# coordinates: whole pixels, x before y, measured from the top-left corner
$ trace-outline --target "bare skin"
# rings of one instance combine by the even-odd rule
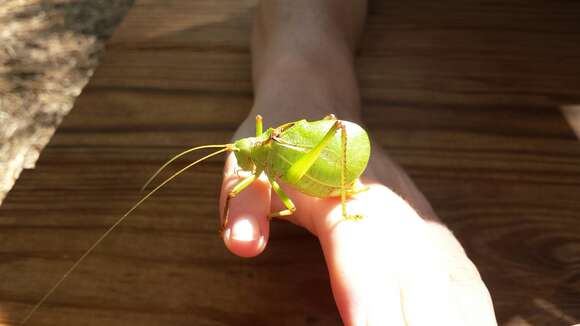
[[[283,189],[297,206],[296,213],[283,218],[307,229],[319,238],[329,271],[334,297],[344,323],[350,325],[496,325],[492,302],[488,291],[477,270],[453,235],[439,220],[424,197],[404,172],[375,144],[368,168],[361,181],[370,187],[368,191],[356,195],[348,201],[348,210],[365,215],[362,221],[342,221],[340,198],[318,199],[301,194],[284,185]],[[357,39],[363,27],[366,8],[366,1],[306,0],[283,1],[271,0],[261,2],[256,15],[252,42],[255,103],[247,119],[239,128],[234,138],[252,136],[255,131],[255,115],[261,114],[267,127],[301,119],[318,120],[332,112],[340,119],[360,122],[360,99],[353,66],[353,54]],[[240,256],[252,257],[261,253],[267,245],[269,234],[268,213],[285,209],[265,178],[260,178],[232,200],[228,225],[223,235],[227,249]],[[245,175],[239,172],[233,155],[229,155],[225,167],[220,203],[222,212],[227,194]]]

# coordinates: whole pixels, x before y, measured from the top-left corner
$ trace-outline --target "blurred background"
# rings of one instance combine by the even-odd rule
[[[500,325],[572,325],[580,320],[580,1],[501,1],[370,1],[367,25],[358,56],[357,71],[363,97],[364,119],[374,138],[374,145],[384,147],[409,173],[433,205],[437,213],[461,241],[491,291]],[[0,3],[0,200],[8,193],[0,209],[0,325],[14,325],[99,235],[138,199],[140,185],[169,155],[192,145],[227,142],[252,105],[249,46],[250,28],[256,0],[5,0]],[[34,325],[340,325],[317,240],[306,232],[286,223],[273,223],[270,245],[263,255],[250,261],[229,255],[217,234],[218,220],[217,202],[223,159],[218,157],[184,175],[141,207],[83,263],[29,322]]]

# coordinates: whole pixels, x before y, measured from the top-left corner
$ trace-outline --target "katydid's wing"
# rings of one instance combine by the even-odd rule
[[[293,164],[287,173],[287,178],[290,184],[296,184],[306,173],[312,166],[318,158],[323,150],[328,144],[331,140],[335,133],[339,127],[340,123],[338,120],[329,130],[325,135],[321,141],[311,150],[305,154]]]

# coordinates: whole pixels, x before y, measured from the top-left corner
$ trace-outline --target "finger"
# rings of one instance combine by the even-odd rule
[[[244,257],[252,257],[261,253],[265,248],[269,235],[269,224],[267,217],[270,207],[270,186],[266,179],[261,177],[243,190],[236,196],[230,200],[229,215],[228,222],[223,233],[223,239],[226,246],[232,253]],[[239,170],[234,154],[229,154],[224,169],[224,175],[220,197],[220,212],[223,221],[226,198],[235,185],[247,177],[251,175],[251,173]]]
[[[343,220],[339,199],[323,201],[327,206],[318,210],[324,215],[312,220],[318,221],[314,229],[320,240],[329,271],[333,293],[344,323],[348,325],[406,325],[401,305],[400,286],[396,267],[397,239],[395,230],[402,230],[406,224],[415,223],[421,219],[411,216],[412,210],[403,206],[399,197],[383,186],[371,185],[369,190],[354,197],[348,203],[349,214],[363,214],[362,221],[348,221]]]

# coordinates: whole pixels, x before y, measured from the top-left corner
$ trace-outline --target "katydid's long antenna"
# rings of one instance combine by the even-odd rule
[[[211,148],[226,148],[232,144],[212,145],[214,144],[210,145],[205,145],[191,148],[181,152],[171,158],[158,169],[146,182],[142,187],[140,191],[144,191],[150,183],[154,180],[157,175],[161,172],[170,164],[177,159],[187,154],[200,149]]]
[[[188,169],[205,160],[211,157],[227,151],[232,151],[233,149],[232,145],[228,144],[222,149],[205,156],[186,166],[166,179],[160,184],[144,196],[135,204],[100,236],[83,254],[62,276],[45,294],[20,322],[21,326],[25,324],[38,309],[50,296],[68,277],[80,264],[111,232],[125,220],[127,216],[131,213],[152,195],[176,177]]]

